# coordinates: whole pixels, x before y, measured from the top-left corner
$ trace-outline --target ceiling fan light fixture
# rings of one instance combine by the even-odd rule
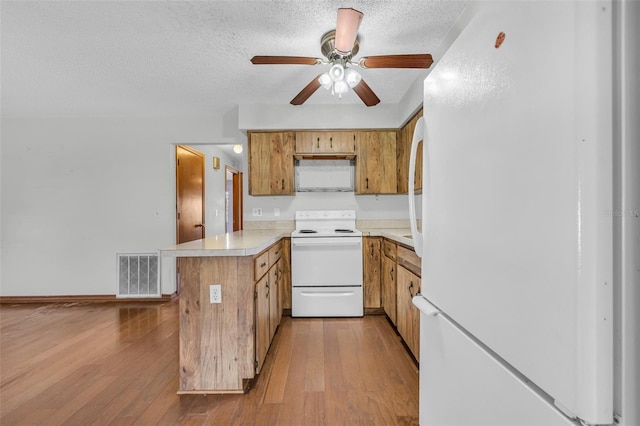
[[[327,89],[327,90],[331,88],[332,83],[332,79],[330,75],[326,72],[319,76],[318,81],[323,88]]]
[[[345,70],[343,66],[341,64],[337,63],[330,68],[329,73],[330,77],[334,82],[343,80],[345,74]]]
[[[336,81],[334,84],[333,90],[336,95],[337,93],[340,98],[343,93],[345,93],[349,90],[349,86],[348,85],[344,80],[339,80],[341,81]]]
[[[348,85],[348,86],[352,88],[359,84],[362,78],[360,74],[356,71],[350,68],[347,68],[344,73],[344,79]]]
[[[351,52],[354,46],[355,41],[357,37],[358,30],[363,17],[363,13],[352,8],[338,8],[335,41],[335,49],[338,54],[344,56],[348,56]]]

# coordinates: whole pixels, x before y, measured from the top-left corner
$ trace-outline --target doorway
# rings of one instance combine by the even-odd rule
[[[229,233],[241,230],[243,229],[242,214],[243,205],[242,182],[243,174],[231,166],[225,166],[225,206],[226,232]]]
[[[178,145],[176,149],[176,240],[177,244],[195,240],[205,238],[205,191],[205,177],[204,172],[205,158],[204,154],[188,146]]]

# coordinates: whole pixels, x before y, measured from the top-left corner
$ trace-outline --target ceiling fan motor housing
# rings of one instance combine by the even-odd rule
[[[330,30],[322,36],[321,41],[321,51],[323,55],[330,61],[341,60],[346,62],[351,60],[351,58],[357,54],[359,50],[359,39],[357,36],[353,47],[349,54],[345,56],[338,53],[335,48],[335,30]]]

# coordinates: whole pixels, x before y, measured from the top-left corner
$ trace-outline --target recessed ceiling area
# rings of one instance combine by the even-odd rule
[[[326,70],[323,65],[252,65],[250,59],[256,55],[322,56],[320,40],[324,33],[335,28],[337,8],[352,7],[365,13],[359,31],[359,51],[354,60],[362,56],[434,52],[469,1],[354,1],[347,4],[341,1],[270,1],[45,1],[39,2],[13,1],[1,3],[1,113],[6,117],[55,116],[139,116],[145,117],[220,116],[242,104],[288,105],[292,98],[316,76]],[[424,77],[427,71],[418,69],[357,69],[384,105],[398,103],[415,80]],[[363,104],[351,90],[339,100],[321,88],[300,108],[316,104]]]

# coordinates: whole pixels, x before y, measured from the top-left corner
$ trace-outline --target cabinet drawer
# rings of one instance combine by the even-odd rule
[[[269,269],[269,251],[267,250],[254,258],[254,280],[256,281],[262,277]]]
[[[396,244],[392,242],[385,239],[383,241],[383,247],[382,245],[383,253],[384,255],[392,260],[396,260]]]
[[[421,260],[414,251],[398,245],[397,250],[397,260],[398,264],[404,267],[408,270],[421,277]]]
[[[282,246],[281,242],[277,242],[279,243],[276,243],[268,249],[269,267],[270,267],[274,264],[280,259],[282,251]]]

